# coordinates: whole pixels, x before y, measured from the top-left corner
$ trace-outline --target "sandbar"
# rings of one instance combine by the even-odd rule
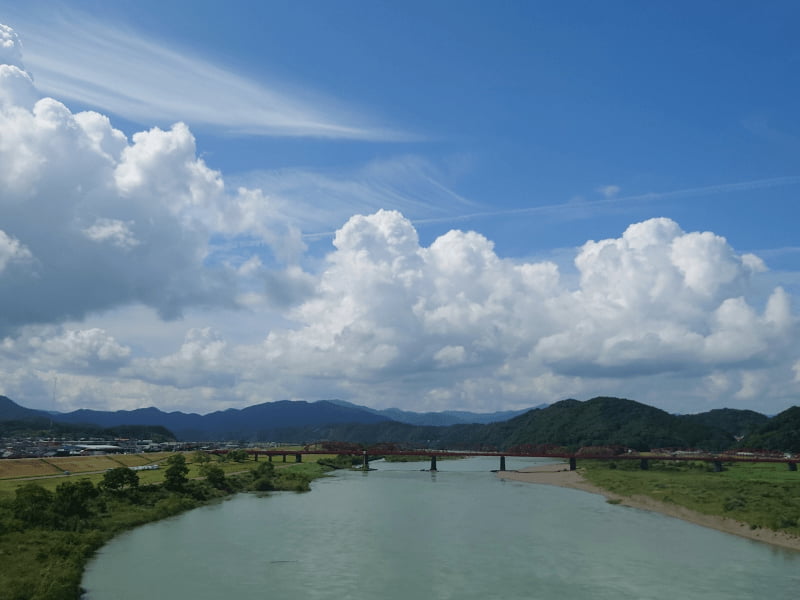
[[[643,495],[622,496],[596,486],[585,479],[579,470],[570,471],[566,463],[557,463],[529,467],[514,471],[504,471],[496,473],[501,479],[571,488],[602,495],[620,505],[656,512],[696,524],[757,541],[793,550],[800,551],[800,537],[763,528],[751,529],[750,525],[739,521],[721,516],[703,514],[675,504],[662,502]]]

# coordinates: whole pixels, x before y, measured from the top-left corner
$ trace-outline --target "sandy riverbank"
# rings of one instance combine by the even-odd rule
[[[751,529],[749,525],[735,520],[719,516],[706,515],[674,504],[666,503],[644,496],[621,496],[605,490],[588,482],[578,471],[568,471],[568,465],[559,463],[530,467],[516,471],[498,472],[498,476],[505,479],[529,483],[536,483],[571,488],[602,495],[622,505],[657,512],[703,526],[750,539],[794,550],[800,551],[800,538],[782,533],[764,529]]]

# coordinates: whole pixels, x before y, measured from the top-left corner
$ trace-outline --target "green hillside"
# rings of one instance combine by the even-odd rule
[[[767,423],[770,419],[766,415],[750,410],[745,410],[724,408],[722,409],[714,409],[710,411],[691,415],[683,415],[681,418],[688,421],[718,428],[738,437],[751,433]]]
[[[522,445],[557,445],[575,449],[585,446],[623,446],[640,450],[665,447],[717,450],[732,447],[735,443],[734,436],[720,428],[689,420],[631,400],[607,397],[599,397],[583,402],[571,399],[562,401],[541,409],[536,409],[504,422],[485,425],[457,425],[448,427],[416,426],[390,422],[375,424],[339,425],[310,428],[295,428],[283,431],[288,439],[312,441],[322,439],[361,443],[367,445],[383,442],[391,442],[417,448],[490,449],[503,450]]]
[[[800,407],[794,406],[775,416],[751,434],[747,436],[740,442],[739,446],[745,448],[762,449],[796,453],[800,453]]]
[[[650,406],[630,400],[610,397],[599,397],[583,402],[568,400],[556,403],[542,410],[532,411],[505,423],[503,428],[498,428],[498,446],[509,447],[525,444],[556,444],[572,447],[617,445],[644,451],[654,448],[669,447],[719,449],[731,446],[735,441],[732,435],[718,428],[690,421]]]

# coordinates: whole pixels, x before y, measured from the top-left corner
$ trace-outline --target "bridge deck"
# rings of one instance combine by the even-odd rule
[[[248,453],[252,455],[269,456],[312,455],[338,455],[361,456],[365,454],[383,456],[468,457],[509,457],[614,460],[646,460],[725,462],[778,463],[800,463],[800,457],[711,453],[696,454],[692,453],[658,454],[630,452],[615,455],[591,453],[524,453],[512,452],[437,450],[429,449],[401,450],[311,450],[271,450],[249,449]]]

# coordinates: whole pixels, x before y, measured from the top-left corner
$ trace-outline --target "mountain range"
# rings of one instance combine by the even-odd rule
[[[465,449],[476,448],[508,449],[516,447],[556,445],[575,449],[588,446],[618,446],[644,450],[655,448],[699,448],[709,450],[744,448],[800,452],[800,407],[792,407],[772,418],[749,410],[719,409],[693,415],[677,415],[628,399],[609,397],[599,397],[584,401],[568,399],[529,410],[505,420],[500,420],[507,413],[480,416],[495,421],[480,423],[474,413],[412,413],[395,409],[380,411],[340,401],[280,401],[200,415],[192,413],[164,412],[154,408],[110,412],[86,410],[55,414],[25,408],[0,395],[0,421],[53,421],[64,424],[90,424],[101,427],[144,425],[165,427],[179,440],[211,441],[218,440],[274,441],[304,443],[327,440],[365,444],[394,443],[413,447]],[[431,424],[438,420],[451,423],[446,425]]]
[[[396,409],[378,410],[338,400],[324,400],[312,402],[286,400],[259,404],[240,409],[229,409],[202,415],[194,413],[165,412],[153,407],[132,410],[106,411],[82,409],[67,413],[48,412],[25,408],[4,396],[0,396],[0,421],[40,419],[45,418],[55,422],[73,424],[90,424],[105,428],[132,425],[153,425],[167,428],[180,440],[224,440],[237,439],[254,440],[273,439],[287,429],[344,424],[372,424],[390,421],[419,426],[430,425],[445,426],[468,423],[488,423],[505,420],[528,411],[508,411],[496,413],[473,413],[461,411],[418,413]]]

